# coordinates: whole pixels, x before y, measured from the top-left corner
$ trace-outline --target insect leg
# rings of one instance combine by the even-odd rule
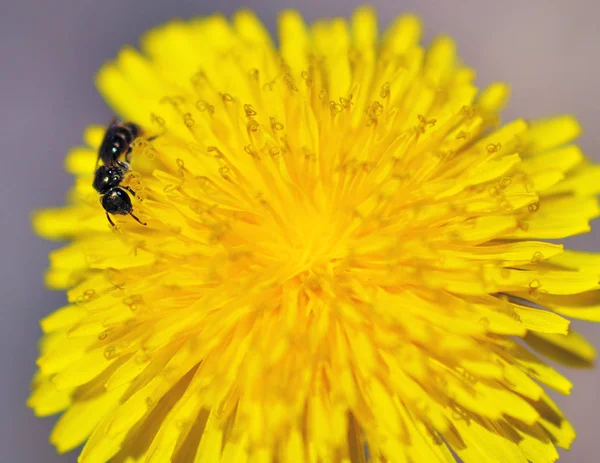
[[[130,215],[139,223],[145,226],[148,224],[145,222],[143,222],[131,212],[128,214]]]
[[[125,186],[121,185],[120,187],[123,189],[127,190],[128,191],[135,197],[136,197],[136,195],[135,191],[130,188],[129,186]]]

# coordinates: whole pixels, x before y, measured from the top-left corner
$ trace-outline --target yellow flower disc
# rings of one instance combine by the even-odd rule
[[[65,207],[37,212],[34,225],[41,236],[70,242],[50,255],[47,285],[68,291],[69,304],[42,320],[41,353],[29,403],[37,415],[62,414],[50,438],[61,453],[84,443],[80,463],[251,462],[454,462],[456,454],[464,463],[549,462],[558,459],[557,447],[568,448],[576,434],[541,385],[569,394],[572,383],[532,353],[532,349],[569,364],[589,366],[596,356],[592,345],[568,327],[566,316],[600,322],[600,258],[543,241],[588,232],[590,220],[599,215],[600,172],[572,142],[581,131],[572,116],[500,124],[499,113],[508,99],[508,87],[498,82],[478,92],[474,71],[460,63],[452,39],[440,36],[423,49],[419,19],[402,15],[380,36],[374,11],[360,7],[349,20],[323,20],[307,26],[297,12],[287,11],[280,15],[278,48],[254,14],[241,10],[230,22],[220,16],[171,22],[147,33],[140,52],[128,47],[99,71],[97,85],[120,119],[138,124],[143,132],[133,143],[131,168],[122,184],[132,189],[133,211],[147,227],[127,215],[111,215],[116,227],[110,227],[91,181],[105,127],[92,126],[85,132],[85,145],[69,152],[65,166],[76,178]]]

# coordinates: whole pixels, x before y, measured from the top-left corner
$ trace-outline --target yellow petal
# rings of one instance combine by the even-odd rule
[[[600,168],[597,166],[587,166],[579,169],[570,176],[545,192],[546,195],[566,193],[567,192],[573,192],[576,196],[581,197],[596,195],[600,192],[599,179],[600,181]]]
[[[459,458],[465,463],[487,462],[494,463],[503,463],[507,462],[522,463],[527,463],[527,460],[518,447],[516,443],[496,434],[492,425],[489,421],[486,428],[473,419],[468,422],[462,420],[458,420],[454,423],[466,445],[465,448],[456,448],[455,450]]]
[[[519,306],[521,307],[513,306],[513,307],[521,322],[529,330],[544,333],[552,333],[564,335],[567,334],[570,322],[564,318],[558,315],[548,311]]]
[[[585,272],[600,274],[600,254],[588,252],[581,252],[569,250],[566,250],[562,253],[553,257],[548,261],[551,263],[568,268]]]
[[[539,352],[560,363],[573,367],[589,367],[593,366],[596,356],[596,351],[592,344],[580,334],[572,330],[566,335],[543,333],[530,333],[525,337],[525,341],[531,346]]]
[[[596,275],[577,272],[568,272],[556,271],[550,272],[527,270],[521,270],[499,269],[497,267],[489,266],[485,268],[485,276],[498,292],[505,292],[510,291],[514,292],[525,291],[532,293],[538,291],[550,294],[564,295],[581,293],[598,288],[600,284]]]
[[[584,160],[584,156],[579,147],[575,145],[569,145],[548,151],[542,154],[539,154],[534,157],[527,158],[521,163],[520,168],[529,173],[551,169],[555,169],[562,172],[568,172]]]
[[[67,408],[72,403],[71,396],[73,391],[67,390],[59,390],[53,383],[50,378],[46,377],[39,380],[33,386],[33,390],[26,404],[32,408],[37,416],[46,416],[54,414]]]
[[[285,62],[297,73],[304,71],[308,71],[309,65],[307,57],[311,46],[307,30],[303,20],[300,14],[293,10],[287,10],[280,14],[279,21],[280,51]]]
[[[53,379],[54,384],[60,389],[67,389],[82,385],[93,379],[109,367],[116,359],[107,358],[104,348],[99,349],[95,349],[88,353],[86,353],[60,371]]]
[[[69,451],[83,443],[93,431],[96,426],[106,413],[117,404],[119,398],[122,394],[124,390],[117,390],[109,392],[101,393],[92,398],[85,400],[78,400],[74,401],[67,411],[59,419],[52,432],[50,439],[61,453]]]
[[[547,365],[537,357],[524,348],[516,344],[512,344],[503,354],[509,354],[518,366],[531,377],[548,386],[566,395],[570,394],[572,383],[553,368]]]
[[[85,310],[78,306],[74,305],[67,305],[57,310],[40,321],[40,324],[44,333],[48,333],[60,330],[65,330],[82,319],[86,314]]]
[[[477,105],[482,108],[486,112],[495,114],[506,106],[510,94],[510,90],[506,84],[497,82],[490,85],[482,91],[477,100]]]
[[[559,459],[559,455],[551,440],[547,437],[546,432],[541,426],[537,425],[538,426],[530,428],[523,432],[519,432],[521,440],[518,444],[524,455],[530,462],[549,463],[553,463]]]
[[[578,137],[581,133],[581,127],[577,120],[571,115],[563,115],[550,118],[536,120],[531,122],[529,128],[524,137],[523,141],[529,152],[543,152],[549,149],[560,146]]]
[[[569,449],[576,436],[575,432],[572,426],[552,400],[545,392],[542,397],[535,405],[539,412],[542,418],[541,423],[549,434],[558,447]]]
[[[406,15],[396,18],[384,33],[383,38],[383,44],[391,49],[389,50],[400,55],[405,53],[409,50],[417,45],[421,37],[421,30],[422,28],[420,19],[416,16],[412,15]]]

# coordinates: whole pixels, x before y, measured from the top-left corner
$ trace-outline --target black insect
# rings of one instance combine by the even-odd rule
[[[93,186],[101,194],[100,201],[106,212],[106,216],[110,224],[115,226],[109,214],[130,215],[138,222],[143,225],[148,225],[134,215],[131,199],[127,192],[137,196],[130,187],[121,185],[126,173],[130,170],[129,164],[133,141],[137,138],[141,131],[137,125],[130,122],[122,123],[114,119],[109,126],[99,149]],[[118,159],[125,154],[125,162]],[[104,165],[98,166],[100,159]]]

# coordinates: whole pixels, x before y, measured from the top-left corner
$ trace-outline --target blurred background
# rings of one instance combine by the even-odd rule
[[[219,11],[229,15],[242,6],[254,8],[272,32],[275,28],[277,12],[286,7],[298,8],[309,21],[320,16],[348,16],[360,2],[356,0],[220,0],[216,2],[181,0],[147,2],[142,0],[56,0],[22,0],[18,2],[3,1],[0,19],[0,102],[2,106],[0,192],[2,218],[0,256],[2,306],[0,328],[0,463],[76,462],[74,453],[58,456],[47,441],[54,419],[37,420],[25,405],[35,364],[40,318],[64,304],[64,295],[45,290],[42,279],[49,249],[58,246],[35,237],[30,229],[30,211],[35,208],[60,205],[72,179],[63,171],[63,157],[72,145],[80,144],[83,128],[90,123],[106,124],[113,116],[93,87],[93,76],[100,65],[126,43],[137,44],[137,38],[148,28],[176,16],[185,18]],[[427,40],[437,33],[448,33],[456,39],[462,58],[477,70],[480,86],[497,79],[512,84],[513,94],[506,117],[535,117],[557,113],[576,113],[585,129],[580,145],[596,162],[600,162],[600,88],[598,84],[600,31],[597,26],[600,4],[597,0],[444,0],[375,0],[383,27],[398,13],[412,11],[423,17]],[[572,450],[563,454],[562,462],[596,462],[600,424],[600,368],[594,371],[572,370],[566,372],[576,385],[570,398],[558,398],[579,433]],[[595,232],[569,240],[573,247],[600,252],[600,223],[596,223]],[[600,347],[600,326],[574,323]]]

